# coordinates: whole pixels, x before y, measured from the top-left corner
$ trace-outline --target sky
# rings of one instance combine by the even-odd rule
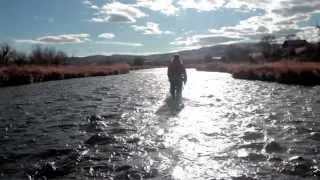
[[[311,41],[316,41],[320,38],[315,26],[320,24],[320,0],[314,0],[54,0],[50,1],[36,0],[1,0],[0,13],[0,43],[6,42],[21,51],[28,52],[37,45],[53,47],[66,52],[71,56],[77,56],[123,54],[142,54],[140,55],[172,52],[222,44],[259,41],[263,35],[275,35],[280,41],[290,34],[294,34],[298,37]]]

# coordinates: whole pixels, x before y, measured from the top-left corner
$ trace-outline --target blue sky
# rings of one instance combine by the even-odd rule
[[[142,54],[163,53],[196,48],[220,44],[257,41],[264,35],[273,34],[281,41],[287,34],[295,34],[299,37],[311,41],[315,41],[319,39],[317,31],[314,27],[320,19],[320,0],[314,0],[303,1],[299,0],[126,0],[119,1],[113,0],[56,0],[52,1],[34,0],[2,0],[0,22],[2,22],[0,30],[0,42],[7,42],[19,50],[28,52],[37,44],[48,46],[52,46],[65,51],[70,55],[79,56],[98,54]]]

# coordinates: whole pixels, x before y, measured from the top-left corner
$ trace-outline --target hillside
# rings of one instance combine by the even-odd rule
[[[257,48],[257,44],[253,43],[241,43],[243,44],[221,45],[214,46],[208,47],[204,47],[199,49],[189,50],[171,53],[159,54],[154,54],[145,56],[129,55],[114,55],[108,56],[98,55],[83,57],[72,57],[67,60],[67,64],[87,64],[98,63],[96,64],[104,63],[102,64],[109,63],[131,63],[137,58],[142,58],[150,62],[158,62],[160,63],[170,59],[173,54],[179,54],[184,61],[196,60],[200,60],[206,57],[224,57],[228,55],[231,51],[236,54],[246,50],[245,53],[255,52],[259,51]]]

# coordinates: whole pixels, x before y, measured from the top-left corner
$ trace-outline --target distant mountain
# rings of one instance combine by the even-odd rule
[[[133,63],[134,60],[138,58],[142,58],[150,62],[160,62],[167,61],[175,54],[179,54],[182,59],[187,61],[190,60],[200,60],[206,57],[225,57],[231,52],[236,55],[238,51],[247,53],[254,52],[258,52],[259,49],[256,43],[242,43],[240,44],[220,45],[208,47],[203,47],[199,49],[180,51],[180,52],[160,54],[155,54],[143,56],[133,55],[116,55],[108,56],[98,55],[83,57],[72,57],[67,60],[67,64],[90,64],[94,63],[98,64],[103,63],[103,64],[110,63]]]

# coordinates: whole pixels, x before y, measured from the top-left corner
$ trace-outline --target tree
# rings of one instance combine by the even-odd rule
[[[296,34],[290,34],[286,36],[286,40],[293,40],[297,38]]]
[[[315,55],[314,55],[316,60],[317,59],[320,57],[320,39],[318,39],[318,42],[315,49],[316,49]],[[318,31],[318,37],[320,37],[320,23],[319,25],[320,22],[318,22],[317,26],[316,27]]]
[[[52,63],[57,65],[61,64],[65,64],[66,62],[67,57],[68,57],[66,53],[62,51],[57,51],[55,55],[54,61]]]
[[[144,63],[145,59],[142,57],[136,57],[133,61],[133,65],[136,66],[140,66],[144,65]]]
[[[276,43],[276,37],[272,35],[265,35],[267,36],[263,36],[260,42],[260,44],[262,47],[262,52],[266,58],[268,58],[272,56],[274,51],[275,51],[276,47],[275,45]]]
[[[318,31],[318,33],[320,37],[320,24],[317,25],[316,27]],[[319,22],[320,23],[320,22]]]
[[[203,62],[208,63],[212,62],[212,56],[209,54],[205,55],[203,58]]]
[[[226,49],[224,53],[223,62],[228,63],[236,63],[245,62],[250,60],[249,58],[250,50],[247,48],[242,47],[235,45],[231,45]]]
[[[67,54],[62,51],[58,51],[54,48],[48,48],[50,47],[43,48],[40,46],[35,46],[33,50],[31,52],[29,56],[30,62],[33,64],[43,64],[41,65],[47,64],[45,65],[52,64],[61,64],[65,63],[66,57],[67,59]]]
[[[13,62],[15,64],[19,66],[25,65],[28,64],[27,55],[24,53],[20,52],[16,52],[15,55]]]
[[[0,48],[0,64],[5,65],[10,64],[8,63],[12,60],[15,53],[16,52],[15,49],[11,48],[8,44],[5,43],[1,45]]]

